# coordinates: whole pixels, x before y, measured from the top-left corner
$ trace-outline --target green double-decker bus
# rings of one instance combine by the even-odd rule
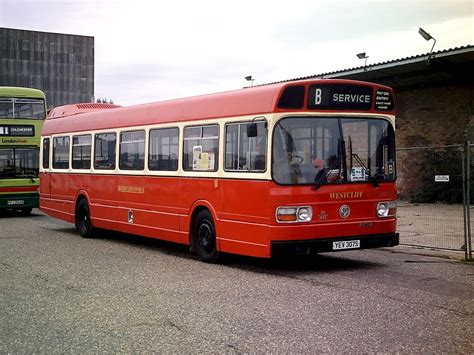
[[[5,209],[19,210],[25,214],[29,214],[33,208],[39,206],[39,152],[41,129],[47,113],[45,96],[43,92],[37,89],[16,87],[0,87],[0,210]]]

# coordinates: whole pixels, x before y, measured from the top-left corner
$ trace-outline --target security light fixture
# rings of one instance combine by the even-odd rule
[[[246,76],[245,78],[246,80],[251,82],[251,86],[253,86],[253,83],[255,79],[250,75],[251,76]]]
[[[367,57],[368,59],[368,57],[365,52],[362,52],[358,54],[357,53],[357,57],[360,59],[365,59],[364,64],[364,71],[366,71]]]
[[[433,45],[427,59],[428,65],[435,45],[436,43],[436,39],[427,32],[420,27],[418,31],[419,34],[427,41],[434,40]]]
[[[418,31],[421,36],[426,40],[428,41],[435,38],[432,37],[432,36],[420,27]]]

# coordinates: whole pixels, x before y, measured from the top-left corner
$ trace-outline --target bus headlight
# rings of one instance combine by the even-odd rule
[[[312,218],[312,208],[308,206],[301,207],[278,207],[276,211],[276,218],[277,222],[282,223],[310,222]]]
[[[380,217],[387,217],[392,216],[396,214],[397,202],[395,201],[390,201],[386,202],[379,202],[377,205],[377,216]]]

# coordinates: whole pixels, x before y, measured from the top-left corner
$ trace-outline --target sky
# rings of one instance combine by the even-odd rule
[[[119,105],[129,105],[238,89],[250,84],[244,79],[251,74],[256,85],[357,67],[365,64],[355,55],[364,51],[368,57],[367,65],[430,52],[433,41],[426,42],[417,32],[420,26],[436,39],[435,51],[474,44],[474,2],[470,0],[222,0],[109,0],[0,0],[0,27],[91,36],[95,37],[95,97],[111,99]]]

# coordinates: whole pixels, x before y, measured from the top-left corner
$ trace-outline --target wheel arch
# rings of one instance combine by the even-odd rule
[[[190,210],[191,211],[188,225],[190,250],[193,252],[194,250],[194,226],[196,219],[196,217],[201,211],[206,210],[211,214],[214,224],[215,231],[217,237],[218,231],[217,214],[211,203],[205,200],[197,200],[193,205]],[[219,244],[217,239],[216,244],[217,250],[220,250]]]
[[[89,206],[89,211],[90,209],[90,199],[86,191],[84,190],[79,190],[76,194],[74,208],[74,222],[76,218],[76,213],[78,205],[79,205],[80,201],[85,199],[87,203]]]

